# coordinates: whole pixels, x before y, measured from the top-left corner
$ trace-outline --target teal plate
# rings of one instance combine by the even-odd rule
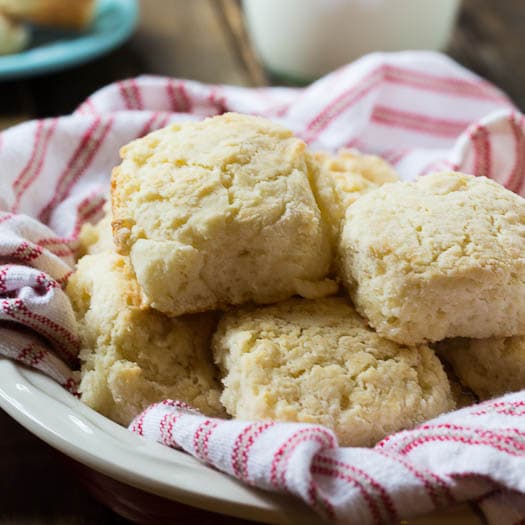
[[[123,43],[132,33],[138,20],[138,9],[137,0],[97,0],[95,15],[92,25],[85,31],[80,33],[60,31],[37,27],[32,28],[30,48],[19,53],[0,57],[0,80],[9,80],[49,73],[84,63],[108,52]]]

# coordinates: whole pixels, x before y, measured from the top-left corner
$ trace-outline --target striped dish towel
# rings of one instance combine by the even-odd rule
[[[501,91],[442,55],[425,51],[390,54],[373,54],[340,69],[304,89],[223,87],[161,77],[142,77],[113,84],[94,94],[71,116],[25,123],[0,133],[0,160],[2,183],[0,205],[0,354],[42,370],[76,394],[76,357],[79,346],[74,317],[63,287],[74,265],[73,257],[81,224],[100,218],[112,167],[118,163],[119,146],[171,122],[203,118],[229,111],[257,114],[284,123],[315,150],[352,147],[381,155],[395,166],[404,180],[438,169],[455,169],[492,178],[514,191],[525,196],[525,125],[523,117]],[[491,524],[525,524],[525,393],[519,393],[442,416],[415,429],[390,436],[373,449],[339,448],[332,432],[312,425],[211,420],[172,400],[152,406],[131,424],[132,432],[184,450],[252,485],[299,496],[325,517],[344,523],[390,523],[462,500],[478,500]]]

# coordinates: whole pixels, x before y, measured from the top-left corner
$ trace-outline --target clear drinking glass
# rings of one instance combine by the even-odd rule
[[[320,76],[367,53],[374,51],[394,51],[410,49],[440,50],[445,47],[450,36],[461,0],[242,0],[248,29],[256,49],[269,70],[278,75],[307,81]]]

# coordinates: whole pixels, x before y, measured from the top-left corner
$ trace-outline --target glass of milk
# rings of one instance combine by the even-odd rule
[[[267,68],[276,75],[307,81],[318,77],[369,52],[376,51],[393,51],[411,49],[439,50],[444,48],[450,36],[461,0],[242,0],[249,33],[256,48]]]

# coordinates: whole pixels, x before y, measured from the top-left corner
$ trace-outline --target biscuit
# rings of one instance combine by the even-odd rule
[[[459,336],[480,338],[525,334],[525,200],[489,179],[451,172],[430,174],[411,182],[397,182],[375,190],[362,197],[348,209],[338,248],[338,265],[341,276],[358,310],[382,336],[404,344],[413,344]]]
[[[27,45],[29,41],[29,32],[25,27],[10,20],[0,13],[0,55],[3,55],[17,53],[23,50]]]
[[[438,354],[452,366],[455,373],[463,385],[471,389],[480,399],[484,400],[499,396],[509,392],[513,392],[525,389],[525,336],[513,336],[515,337],[501,338],[473,339],[459,338],[443,341],[437,344]]]
[[[315,300],[294,299],[272,306],[240,309],[226,313],[220,322],[212,343],[215,359],[223,374],[224,389],[221,400],[228,413],[239,419],[295,421],[325,425],[336,432],[341,445],[365,446],[372,445],[391,432],[410,427],[454,408],[449,385],[440,361],[427,346],[406,347],[384,339],[377,335],[343,298],[333,297]]]
[[[95,254],[103,252],[115,252],[115,246],[113,240],[111,224],[112,219],[110,213],[107,213],[97,224],[85,223],[82,227],[79,236],[79,241],[78,256],[80,257],[87,254]]]
[[[449,382],[453,399],[457,409],[472,405],[478,402],[478,399],[474,392],[464,385],[461,382],[451,366],[438,351],[437,353],[438,357],[441,358],[441,361]],[[434,344],[431,348],[436,351],[437,351],[441,342]]]
[[[331,253],[327,231],[311,189],[311,168],[304,143],[280,126],[262,118],[235,114],[227,114],[198,122],[175,124],[133,142],[121,149],[122,163],[112,173],[113,236],[119,253],[129,255],[140,286],[152,307],[173,316],[249,302],[272,303],[297,294],[309,297],[323,296],[337,291],[336,283],[325,279],[331,263]]]
[[[25,21],[36,24],[61,27],[68,29],[83,29],[90,23],[93,17],[94,13],[95,0],[0,0],[0,11],[12,18]]]
[[[82,345],[80,356],[82,362],[80,391],[83,402],[116,422],[126,425],[139,413],[152,403],[169,398],[185,401],[209,416],[224,415],[219,401],[220,389],[215,379],[215,370],[209,348],[209,340],[215,324],[213,315],[205,314],[173,319],[151,310],[142,308],[140,291],[125,257],[107,252],[84,256],[77,264],[77,270],[70,278],[66,290],[76,313]]]
[[[338,239],[342,222],[348,207],[364,194],[386,183],[398,181],[399,177],[391,165],[379,157],[372,155],[366,155],[354,150],[347,150],[342,149],[335,156],[324,152],[315,153],[313,157],[319,169],[315,171],[314,186],[318,203],[322,213],[330,228],[333,243]]]

